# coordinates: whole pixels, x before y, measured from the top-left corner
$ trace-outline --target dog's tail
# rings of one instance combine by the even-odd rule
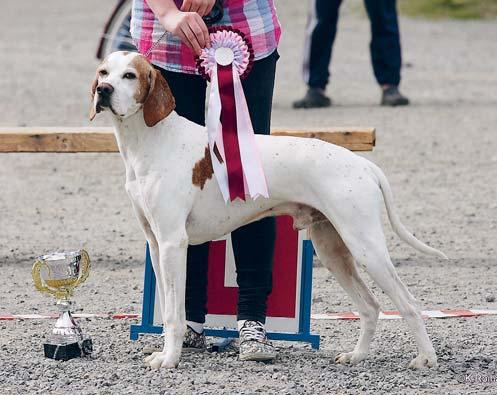
[[[448,259],[448,257],[442,252],[425,244],[416,238],[412,233],[407,230],[400,220],[396,211],[393,201],[393,196],[390,185],[385,175],[381,169],[370,161],[370,166],[373,172],[378,179],[380,188],[382,192],[386,208],[391,225],[396,234],[404,241],[419,251],[427,254],[437,256],[441,258]]]

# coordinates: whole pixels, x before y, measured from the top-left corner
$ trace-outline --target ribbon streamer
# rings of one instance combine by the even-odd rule
[[[245,199],[244,178],[242,161],[240,155],[239,139],[237,127],[237,109],[234,85],[233,82],[233,68],[231,64],[226,66],[219,64],[217,69],[219,85],[219,92],[221,100],[221,120],[223,140],[224,144],[230,196],[231,202],[237,198]]]
[[[196,60],[199,71],[206,79],[211,81],[211,88],[206,122],[209,139],[209,146],[215,175],[225,202],[234,200],[238,198],[245,200],[245,196],[249,195],[254,200],[260,196],[269,197],[266,181],[242,85],[240,80],[246,77],[252,66],[253,58],[253,52],[249,43],[241,32],[228,27],[216,27],[211,33],[211,47],[203,50],[202,55]],[[215,55],[220,48],[223,55],[228,55],[228,59]],[[219,57],[223,60],[218,63]]]

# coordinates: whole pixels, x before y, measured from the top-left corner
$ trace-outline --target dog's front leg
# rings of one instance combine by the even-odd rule
[[[157,280],[162,282],[164,291],[163,312],[164,336],[164,348],[162,352],[153,354],[144,361],[153,369],[166,368],[174,368],[178,366],[181,354],[183,340],[186,328],[185,305],[186,269],[186,260],[188,243],[188,239],[185,232],[178,233],[169,235],[158,243],[159,251],[160,276],[157,276]]]

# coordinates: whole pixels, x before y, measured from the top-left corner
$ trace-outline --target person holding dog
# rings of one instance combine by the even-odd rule
[[[277,50],[281,30],[273,0],[134,0],[131,24],[131,34],[139,52],[146,55],[154,66],[158,68],[169,84],[176,102],[176,113],[198,124],[205,125],[206,82],[197,72],[194,56],[200,54],[202,49],[210,45],[208,28],[205,21],[215,25],[230,26],[243,32],[252,44],[255,56],[252,71],[242,83],[255,133],[269,134],[276,63],[279,57]],[[265,325],[267,298],[272,289],[272,266],[275,237],[275,218],[266,218],[235,230],[231,235],[235,259],[239,290],[238,309],[238,327],[240,339],[240,360],[270,360],[276,357],[275,349],[266,337]],[[206,313],[208,243],[188,247],[187,259],[186,309],[187,327],[183,348],[204,349],[206,345],[203,329]]]

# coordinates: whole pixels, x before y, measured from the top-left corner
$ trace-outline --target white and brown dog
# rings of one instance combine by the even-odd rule
[[[437,365],[437,358],[414,298],[395,272],[387,248],[381,222],[381,207],[386,206],[391,225],[400,238],[421,252],[445,258],[443,253],[420,242],[402,225],[394,208],[391,190],[385,175],[376,165],[344,148],[318,140],[290,137],[256,136],[271,198],[225,203],[213,173],[206,129],[174,113],[175,102],[167,83],[145,58],[135,53],[117,52],[108,56],[98,68],[93,87],[93,103],[90,117],[103,110],[111,110],[117,142],[126,168],[126,188],[141,226],[150,245],[153,268],[156,274],[163,321],[166,329],[164,350],[148,357],[145,362],[153,368],[174,368],[179,364],[185,328],[185,291],[187,246],[219,238],[241,226],[264,217],[285,214],[293,216],[296,228],[309,228],[313,244],[321,261],[333,274],[355,303],[361,319],[360,337],[353,351],[337,355],[336,362],[354,364],[366,358],[376,326],[379,312],[379,303],[358,275],[357,264],[365,268],[371,277],[390,298],[407,322],[417,342],[419,354],[409,363],[412,368],[433,367]]]

